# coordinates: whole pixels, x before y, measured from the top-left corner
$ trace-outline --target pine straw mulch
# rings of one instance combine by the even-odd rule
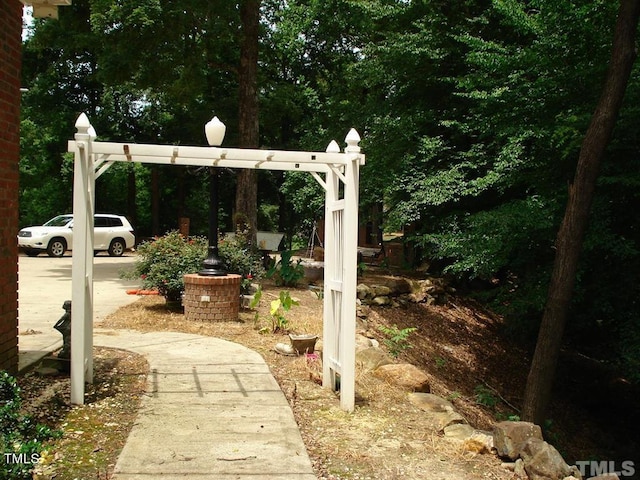
[[[321,361],[315,358],[283,356],[273,349],[278,342],[290,343],[286,334],[263,333],[271,327],[269,313],[270,301],[277,298],[281,289],[264,281],[262,302],[255,310],[242,310],[238,322],[211,323],[189,322],[181,312],[167,310],[161,297],[147,296],[107,317],[98,328],[120,328],[148,331],[170,330],[217,337],[244,345],[260,353],[266,361],[290,403],[318,477],[322,479],[368,479],[422,478],[447,480],[476,479],[506,480],[514,478],[495,456],[466,453],[438,434],[420,410],[408,402],[407,393],[358,369],[356,381],[356,410],[348,414],[340,408],[338,395],[321,386]],[[291,333],[310,333],[322,336],[322,299],[313,291],[305,289],[290,289],[291,295],[301,303],[285,314]],[[450,391],[444,383],[432,375],[432,392],[451,399],[472,424],[481,428],[490,426],[495,411],[484,412],[466,391]],[[377,326],[386,323],[404,325],[412,315],[419,315],[421,306],[412,306],[407,309],[385,308],[373,310],[367,322],[368,335],[384,340]],[[409,351],[422,351],[421,342],[416,334],[408,339],[414,345]],[[449,368],[448,360],[439,361],[440,368]],[[460,408],[468,403],[469,409]],[[315,346],[321,349],[321,341]]]
[[[406,393],[357,368],[356,376],[356,410],[349,414],[340,409],[338,395],[321,386],[321,366],[319,358],[282,356],[274,350],[275,344],[290,342],[285,334],[259,333],[270,329],[269,302],[279,296],[280,288],[264,281],[262,302],[256,310],[242,310],[238,322],[211,323],[187,322],[181,312],[167,310],[163,298],[146,296],[106,318],[97,328],[148,331],[170,330],[218,337],[244,345],[262,354],[290,403],[319,479],[388,479],[405,478],[446,480],[513,479],[513,474],[502,467],[500,460],[491,454],[480,455],[462,451],[436,431],[422,412],[408,401]],[[412,347],[401,354],[398,362],[410,362],[422,369],[430,379],[431,392],[450,400],[472,426],[488,430],[498,420],[517,414],[529,364],[528,353],[501,337],[501,319],[466,299],[451,295],[444,305],[410,304],[404,308],[374,307],[358,328],[383,344],[384,338],[378,327],[418,328],[409,338]],[[19,378],[25,406],[38,420],[63,431],[64,435],[48,447],[40,479],[108,479],[134,420],[144,387],[147,364],[142,357],[120,350],[95,348],[95,383],[89,387],[85,406],[69,406],[69,376],[41,377],[31,373]],[[561,389],[552,408],[553,428],[545,430],[545,437],[557,447],[569,462],[594,458],[617,459],[615,449],[625,444],[632,448],[638,442],[617,438],[610,419],[601,422],[570,395],[563,395]],[[310,289],[291,289],[291,295],[301,302],[286,314],[291,332],[322,335],[322,300]],[[579,366],[559,377],[557,382],[575,394],[576,388],[571,375],[592,371]]]

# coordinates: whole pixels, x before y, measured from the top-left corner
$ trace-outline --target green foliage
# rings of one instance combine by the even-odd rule
[[[367,265],[363,262],[358,262],[357,267],[357,276],[363,276],[367,269]]]
[[[226,235],[219,243],[219,256],[223,261],[229,273],[237,274],[242,276],[241,285],[241,293],[245,294],[249,293],[251,284],[259,281],[265,274],[261,256],[259,252],[251,248],[247,230],[242,231],[238,230],[234,235]]]
[[[390,353],[395,359],[404,351],[413,347],[409,341],[409,336],[418,329],[414,327],[409,327],[402,329],[400,329],[395,325],[388,327],[380,325],[379,330],[388,337],[383,341]]]
[[[138,257],[134,269],[129,276],[141,278],[143,288],[155,289],[168,300],[176,301],[180,299],[184,289],[183,275],[197,273],[202,267],[202,263],[207,253],[207,243],[206,239],[199,237],[191,239],[183,236],[177,231],[172,231],[151,241],[143,242],[138,249]]]
[[[456,391],[452,392],[445,398],[449,401],[452,401],[457,399],[461,397],[462,396],[460,392]]]
[[[550,250],[553,241],[556,209],[556,205],[540,197],[533,196],[523,200],[513,200],[493,209],[449,217],[449,223],[438,233],[425,235],[419,238],[421,246],[433,252],[441,259],[452,259],[444,271],[487,279],[507,267],[513,271],[521,271],[541,261],[539,254],[541,250]]]
[[[367,164],[361,169],[360,192],[362,218],[371,206],[384,205],[384,229],[409,231],[424,260],[465,282],[479,279],[492,286],[481,292],[482,299],[505,315],[510,329],[520,339],[534,339],[544,304],[554,252],[553,244],[582,140],[602,85],[610,49],[617,2],[577,0],[426,2],[372,1],[266,0],[261,3],[260,102],[261,139],[267,148],[323,151],[332,138],[340,142],[351,125],[360,131]],[[212,1],[115,3],[110,0],[78,0],[62,11],[58,22],[39,21],[23,49],[23,85],[30,89],[22,95],[20,225],[35,224],[71,209],[71,170],[66,148],[78,112],[87,112],[101,139],[176,144],[203,144],[202,126],[214,112],[229,125],[227,144],[237,143],[237,82],[239,16],[236,2]],[[640,304],[631,286],[640,284],[640,209],[636,209],[640,185],[637,126],[640,116],[640,64],[636,64],[601,174],[577,281],[568,332],[582,347],[624,363],[627,372],[637,372]],[[175,229],[178,216],[191,217],[192,232],[206,232],[207,181],[178,166],[112,168],[96,182],[96,204],[99,210],[128,214],[140,236]],[[313,220],[323,215],[324,193],[316,180],[303,172],[260,175],[261,224],[287,233],[287,241],[306,246]],[[220,183],[221,213],[232,211],[234,180]],[[152,212],[153,198],[162,198],[157,212]]]
[[[289,323],[285,314],[294,306],[299,305],[299,302],[291,297],[289,291],[280,291],[279,298],[271,301],[270,306],[270,313],[272,325],[272,333],[280,332],[285,333],[287,332]]]
[[[203,237],[185,237],[177,231],[171,231],[165,235],[143,243],[138,248],[138,259],[133,270],[125,274],[128,278],[141,278],[143,288],[157,289],[159,293],[169,300],[180,300],[184,287],[183,275],[197,273],[202,269],[202,263],[208,252],[208,240]],[[241,288],[241,293],[247,293],[252,282],[256,282],[264,275],[264,271],[259,254],[251,250],[246,232],[238,232],[234,235],[225,237],[219,244],[219,257],[223,262],[229,273],[242,275]]]
[[[475,400],[477,404],[482,405],[486,407],[494,408],[498,404],[498,400],[493,391],[488,388],[484,385],[477,385],[474,390]]]
[[[9,454],[20,455],[23,462],[8,462],[5,457],[0,463],[0,476],[7,480],[30,480],[32,476],[32,470],[44,449],[44,442],[49,439],[58,437],[60,433],[40,424],[36,424],[31,417],[20,413],[21,405],[20,390],[15,379],[5,371],[0,371],[0,451],[4,455]]]
[[[441,357],[436,357],[435,359],[435,363],[436,369],[441,369],[445,367],[447,363],[447,360]]]
[[[267,277],[274,279],[277,286],[293,287],[297,285],[300,280],[304,277],[304,268],[301,264],[301,260],[299,259],[295,262],[292,261],[292,257],[293,253],[290,251],[282,251],[280,259],[267,273]]]

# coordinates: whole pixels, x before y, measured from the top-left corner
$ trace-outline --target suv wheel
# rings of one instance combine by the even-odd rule
[[[121,239],[114,239],[111,243],[108,250],[108,254],[111,256],[122,256],[126,248],[126,246],[123,240]]]
[[[30,257],[34,257],[38,256],[41,251],[37,249],[27,249],[26,251],[25,249],[25,254]]]
[[[54,257],[62,257],[67,249],[66,241],[62,238],[53,238],[49,243],[47,247],[47,252],[49,256]]]

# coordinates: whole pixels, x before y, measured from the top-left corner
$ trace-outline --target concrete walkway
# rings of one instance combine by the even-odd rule
[[[298,428],[287,400],[259,354],[240,345],[216,338],[172,332],[141,333],[133,331],[95,329],[93,345],[125,349],[144,355],[150,366],[146,395],[143,399],[139,416],[116,463],[114,480],[233,479],[316,479]],[[61,346],[61,335],[52,327],[63,314],[62,303],[71,297],[71,256],[54,259],[42,256],[35,258],[21,256],[19,260],[20,280],[19,287],[20,369],[28,369],[46,355]],[[118,272],[133,265],[134,257],[96,257],[94,276],[94,319],[98,320],[138,298],[125,293],[138,283],[119,279]]]
[[[115,467],[114,480],[183,479],[316,479],[312,466],[288,402],[260,354],[239,345],[215,338],[172,332],[145,333],[117,330],[96,330],[95,345],[122,348],[144,355],[150,364],[150,373],[147,384],[148,392],[143,401],[139,416]]]
[[[65,313],[62,307],[64,301],[71,299],[72,291],[71,278],[72,258],[69,251],[63,258],[52,258],[43,254],[36,257],[19,256],[19,282],[18,289],[19,301],[19,370],[24,371],[54,350],[62,346],[62,335],[52,327]],[[127,280],[119,278],[119,272],[133,268],[136,258],[133,254],[128,253],[121,257],[111,257],[100,254],[94,258],[94,321],[100,320],[121,307],[138,299],[135,295],[127,295],[125,290],[139,286],[139,280]]]

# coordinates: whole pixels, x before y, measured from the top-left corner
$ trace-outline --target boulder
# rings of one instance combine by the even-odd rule
[[[564,460],[558,451],[551,445],[539,438],[531,437],[526,440],[520,455],[523,461],[525,470],[530,480],[562,480],[572,473],[570,467]]]
[[[455,410],[451,402],[430,393],[411,393],[409,397],[410,402],[429,414],[430,417],[434,424],[435,429],[439,432],[443,432],[448,427],[455,424],[463,424],[468,422]]]
[[[402,364],[389,364],[381,366],[374,370],[374,375],[385,380],[389,383],[414,392],[423,392],[428,393],[430,390],[429,380],[426,374],[421,370],[411,364],[404,363]]]
[[[379,348],[380,344],[376,339],[368,337],[362,334],[356,334],[356,351],[374,347]]]
[[[361,300],[372,297],[372,294],[371,289],[368,285],[364,284],[358,284],[356,288],[357,298]]]
[[[529,422],[517,421],[504,421],[496,424],[494,428],[494,443],[497,453],[501,457],[515,460],[520,457],[521,451],[528,439],[533,437],[542,440],[542,433],[539,426]]]
[[[457,423],[459,424],[448,425],[444,430],[444,437],[450,440],[457,441],[461,443],[465,441],[469,438],[475,433],[475,429],[469,425],[465,423]]]
[[[494,444],[493,435],[486,432],[475,430],[471,436],[464,440],[462,447],[463,450],[469,452],[483,454],[490,454],[494,448]]]
[[[391,295],[392,294],[392,290],[388,286],[382,285],[373,285],[370,287],[371,289],[374,297],[383,296],[387,297]]]
[[[359,319],[366,319],[369,315],[371,310],[369,306],[363,305],[357,305],[356,310],[356,314]]]
[[[360,334],[356,334],[356,351],[372,347],[373,345],[370,338]]]
[[[365,371],[374,371],[380,366],[393,363],[391,358],[386,353],[384,350],[378,347],[369,347],[356,352],[356,364],[360,365]]]
[[[391,304],[390,298],[387,296],[377,296],[373,298],[372,303],[373,304],[379,306],[386,306]]]
[[[439,433],[443,433],[446,428],[451,426],[455,424],[463,424],[467,423],[465,418],[455,410],[448,410],[444,412],[437,412],[432,414],[436,429]]]
[[[410,402],[422,410],[429,412],[444,412],[454,410],[454,408],[452,403],[436,395],[428,393],[411,393],[409,397]]]

